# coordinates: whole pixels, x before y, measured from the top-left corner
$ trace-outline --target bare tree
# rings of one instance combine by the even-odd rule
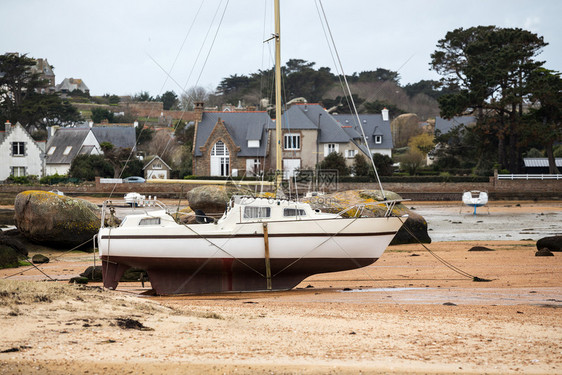
[[[203,87],[199,86],[190,87],[186,92],[182,93],[180,100],[180,106],[182,110],[193,110],[194,106],[194,102],[200,101],[204,102],[208,101],[210,93],[209,91]]]

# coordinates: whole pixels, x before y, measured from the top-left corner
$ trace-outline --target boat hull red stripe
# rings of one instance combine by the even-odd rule
[[[110,288],[116,288],[120,278],[126,269],[131,267],[143,269],[147,271],[151,284],[156,293],[161,295],[189,293],[213,293],[229,291],[251,291],[266,290],[267,285],[265,275],[265,262],[263,258],[237,260],[232,258],[159,258],[102,256],[102,262],[104,286]],[[272,279],[272,289],[277,290],[285,290],[293,288],[307,277],[313,274],[342,271],[363,267],[374,263],[378,258],[345,259],[339,258],[308,258],[296,259],[275,258],[270,259]]]

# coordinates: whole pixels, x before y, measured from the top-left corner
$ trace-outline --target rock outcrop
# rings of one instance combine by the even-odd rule
[[[538,250],[547,249],[552,252],[558,252],[562,251],[562,236],[548,236],[550,237],[545,237],[538,240],[536,244]]]
[[[235,186],[227,185],[228,186],[209,185],[201,186],[193,189],[187,193],[187,198],[190,207],[193,211],[197,210],[201,210],[208,216],[217,218],[221,217],[225,210],[226,206],[232,195],[237,194],[245,195],[250,193],[248,190],[242,189]]]
[[[69,248],[79,245],[91,239],[98,232],[100,224],[100,211],[97,206],[85,200],[72,198],[45,191],[24,191],[16,196],[14,207],[15,211],[15,223],[20,232],[28,239],[34,242]]]

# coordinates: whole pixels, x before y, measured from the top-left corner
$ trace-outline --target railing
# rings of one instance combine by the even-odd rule
[[[498,174],[497,177],[498,180],[562,180],[562,174]]]

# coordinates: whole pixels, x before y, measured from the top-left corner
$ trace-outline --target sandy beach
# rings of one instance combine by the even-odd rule
[[[421,245],[392,245],[375,265],[358,270],[311,276],[292,291],[165,297],[147,297],[140,294],[150,288],[139,283],[121,283],[117,291],[103,290],[98,282],[79,287],[64,281],[38,282],[46,277],[36,270],[22,272],[29,267],[0,270],[0,374],[29,373],[44,374],[93,373],[116,374],[283,373],[308,374],[373,373],[554,374],[562,372],[562,256],[535,257],[536,239],[561,231],[562,202],[497,202],[475,215],[467,208],[459,214],[459,204],[411,202],[411,206],[428,220],[431,237],[440,239],[427,247],[436,255],[468,274],[491,281],[477,282],[445,266]],[[50,254],[53,261],[40,268],[51,277],[64,280],[76,275],[92,264],[93,255],[74,252]],[[495,251],[467,251],[475,246],[486,247]]]

